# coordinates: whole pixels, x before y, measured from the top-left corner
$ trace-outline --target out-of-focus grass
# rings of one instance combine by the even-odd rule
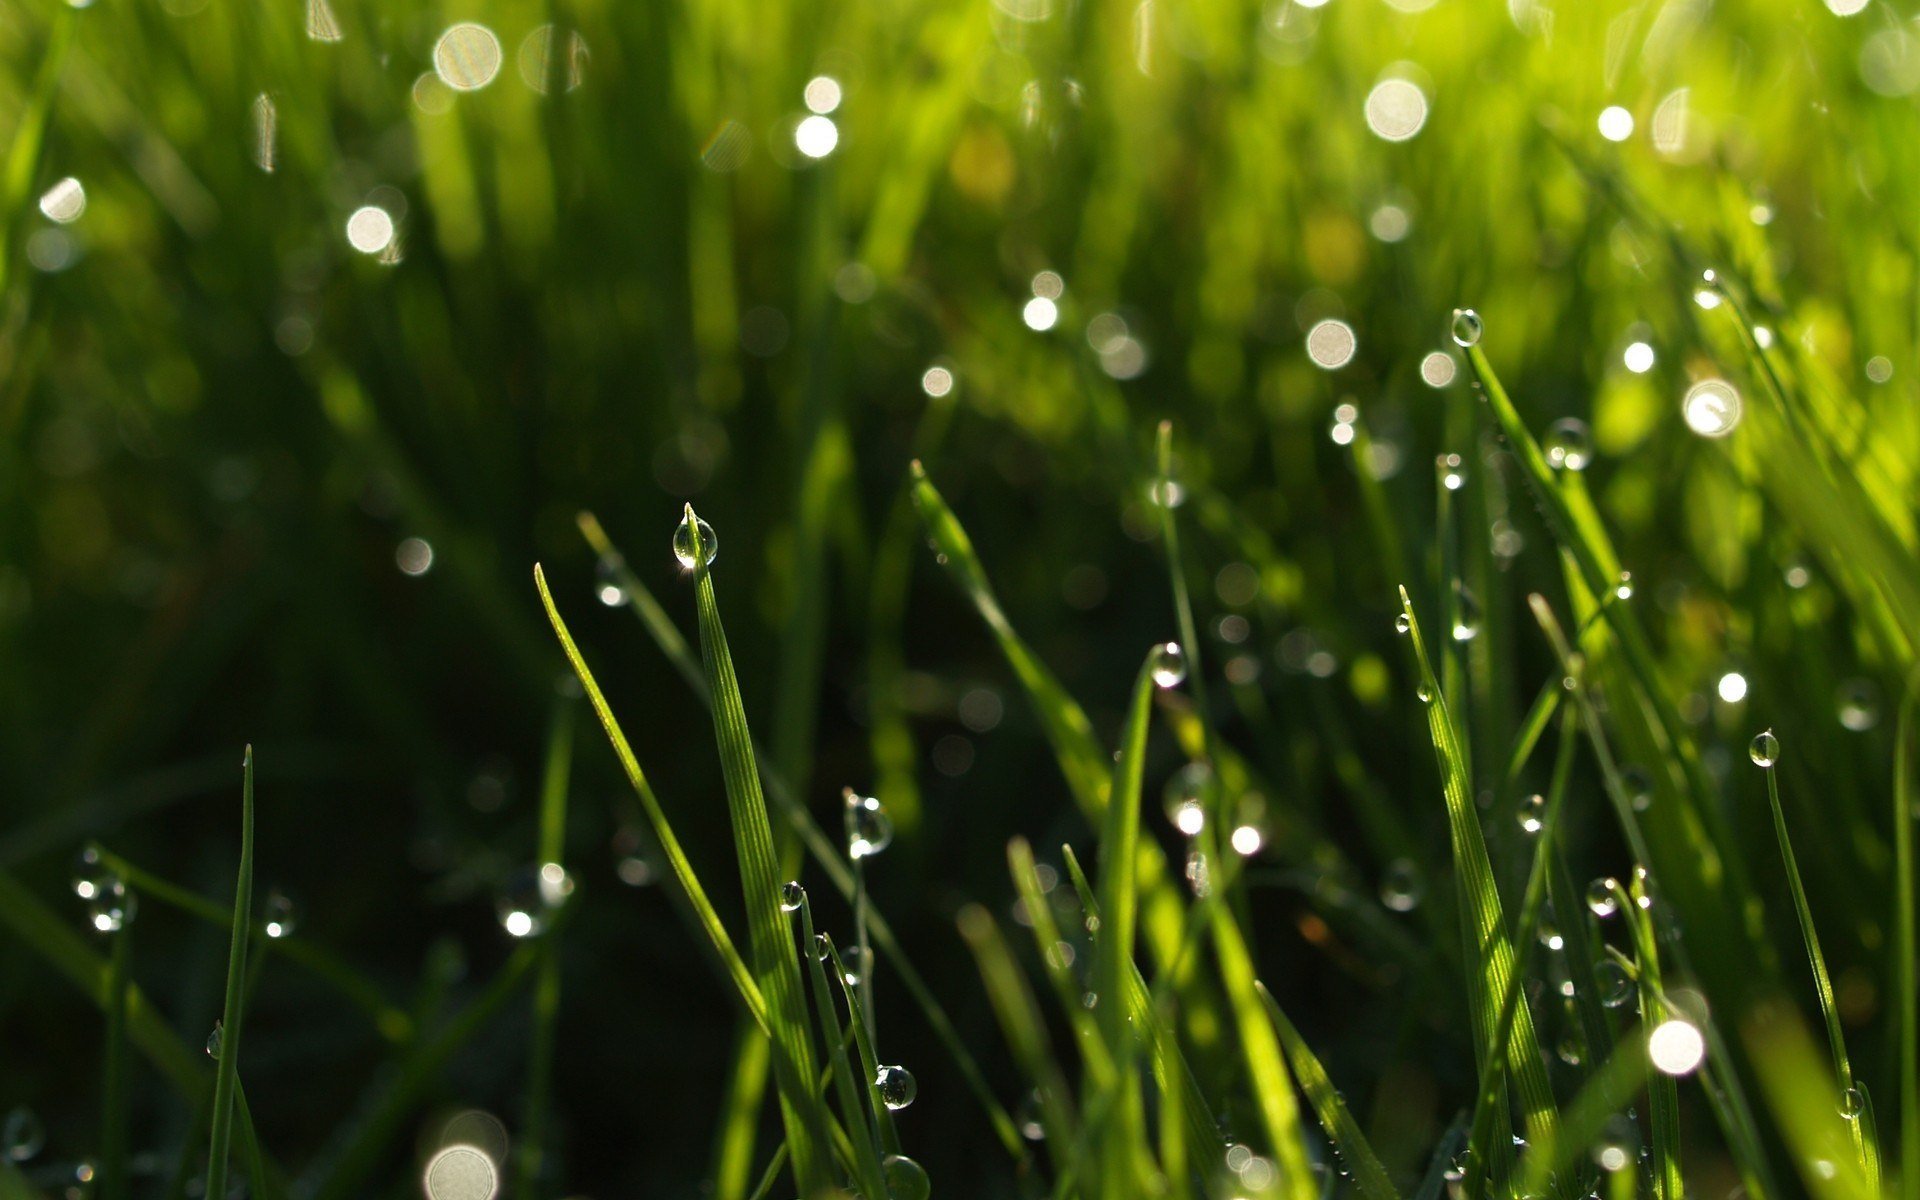
[[[92,1161],[107,1193],[145,1195],[199,1172],[213,1075],[195,1048],[220,1011],[228,934],[255,935],[237,1134],[325,1196],[406,1191],[455,1110],[537,1113],[521,1177],[551,1191],[748,1190],[786,1154],[750,1048],[773,1003],[725,930],[773,931],[768,879],[827,877],[809,916],[853,954],[852,873],[831,844],[845,785],[886,802],[896,844],[864,867],[876,957],[852,992],[921,1083],[897,1136],[949,1192],[1210,1175],[1219,1130],[1295,1190],[1325,1153],[1312,1112],[1409,1196],[1493,1074],[1532,1143],[1465,1163],[1461,1179],[1586,1182],[1629,1103],[1667,1191],[1861,1194],[1865,1134],[1813,1032],[1824,1012],[1871,1104],[1886,1188],[1919,1197],[1910,799],[1895,718],[1920,640],[1916,415],[1920,40],[1896,5],[1637,3],[945,0],[860,6],[572,4],[17,0],[0,28],[0,607],[0,1110],[31,1106],[50,1135],[22,1178],[49,1190]],[[724,534],[740,706],[726,795],[767,792],[772,857],[736,904],[705,678],[684,679],[696,614],[666,544],[689,496]],[[538,785],[559,657],[523,580],[539,559],[606,685],[593,701],[627,762],[584,747],[562,798]],[[1159,703],[1141,743],[1137,879],[1097,855],[1143,648],[1177,636],[1204,675]],[[305,900],[294,939],[231,909],[230,746],[262,745],[259,881]],[[133,935],[89,945],[65,860],[97,836],[146,904]],[[1138,964],[1088,937],[1059,844],[1081,850],[1110,905],[1139,890]],[[493,920],[533,845],[581,891],[519,944]],[[1647,1026],[1677,1014],[1705,1032],[1704,1073],[1645,1094]],[[1565,703],[1579,723],[1551,844],[1522,832]],[[493,31],[498,69],[470,92],[436,74],[436,41],[459,21]],[[1686,396],[1715,379],[1739,395],[1743,419],[1720,439],[1689,430]],[[885,1124],[815,1079],[836,1155]],[[1426,623],[1432,671],[1417,670],[1392,632],[1401,585]],[[1591,877],[1618,877],[1632,923],[1581,911]],[[349,218],[370,205],[394,224],[381,253],[350,245]],[[1041,1141],[1021,1153],[1008,1118],[1039,1082]],[[1208,816],[1191,840],[1160,815],[1167,784]],[[1770,725],[1784,748],[1771,777],[1746,767],[1748,739]],[[437,68],[463,85],[490,73],[485,43]],[[1776,778],[1798,884],[1784,875],[1766,788]],[[1643,1023],[1595,1001],[1626,970]],[[1817,928],[1832,1005],[1806,969],[1801,927]],[[1446,337],[1459,306],[1486,323],[1470,352]],[[1073,1011],[1095,963],[1115,1004]],[[1566,630],[1557,648],[1526,607],[1533,594]],[[651,638],[589,604],[636,606]],[[1601,134],[1608,105],[1633,118],[1623,141]],[[1052,940],[1000,936],[1019,915]]]

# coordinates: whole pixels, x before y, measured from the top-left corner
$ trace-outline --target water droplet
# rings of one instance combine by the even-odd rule
[[[205,1044],[205,1051],[209,1057],[218,1060],[222,1052],[224,1038],[223,1021],[217,1021],[210,1033]]]
[[[1585,1048],[1584,1043],[1577,1030],[1569,1029],[1562,1035],[1556,1046],[1556,1054],[1566,1065],[1577,1066],[1583,1061]]]
[[[1840,724],[1851,732],[1864,732],[1873,728],[1879,721],[1879,702],[1877,690],[1870,681],[1863,679],[1852,679],[1841,684],[1836,692],[1837,713]]]
[[[1416,696],[1423,703],[1431,703],[1434,698],[1434,690],[1427,680],[1423,677],[1416,687]]]
[[[471,22],[462,22],[449,27],[437,41],[433,51],[433,61],[436,72],[448,86],[461,91],[472,91],[486,86],[497,76],[503,61],[503,52],[498,38],[487,27]]]
[[[1522,832],[1528,835],[1538,834],[1543,827],[1546,802],[1544,795],[1536,793],[1525,798],[1520,802],[1517,814],[1518,823]]]
[[[882,1065],[877,1070],[874,1082],[875,1089],[889,1110],[903,1109],[911,1104],[917,1094],[917,1084],[912,1074],[903,1067],[896,1065]]]
[[[1619,909],[1620,882],[1612,877],[1595,878],[1589,885],[1586,894],[1587,906],[1594,916],[1603,919],[1613,916]]]
[[[298,905],[292,898],[279,888],[270,888],[263,903],[262,918],[263,930],[268,938],[277,939],[287,937],[296,931],[300,917]]]
[[[1585,422],[1569,416],[1555,422],[1548,428],[1543,444],[1546,457],[1551,467],[1578,472],[1585,469],[1592,459],[1591,433]]]
[[[805,889],[798,881],[789,881],[782,885],[780,896],[780,905],[782,910],[786,912],[793,912],[800,909],[805,900]]]
[[[1839,1110],[1844,1119],[1851,1121],[1859,1120],[1866,1110],[1866,1099],[1864,1091],[1859,1086],[1849,1086],[1842,1094]]]
[[[1634,990],[1633,981],[1624,966],[1610,958],[1598,962],[1594,969],[1594,975],[1602,1005],[1609,1008],[1618,1008],[1624,1005],[1632,998]]]
[[[849,789],[843,793],[845,800],[844,824],[849,855],[856,860],[878,854],[889,846],[893,837],[893,825],[881,801],[874,797],[860,796]]]
[[[1698,1028],[1686,1020],[1674,1017],[1655,1027],[1648,1036],[1647,1048],[1649,1058],[1656,1069],[1666,1074],[1676,1076],[1688,1074],[1699,1067],[1705,1056],[1706,1048],[1703,1036]]]
[[[1481,628],[1481,607],[1474,593],[1456,579],[1453,586],[1455,602],[1453,620],[1450,632],[1455,642],[1465,642],[1473,640]]]
[[[712,527],[704,520],[695,516],[689,506],[674,534],[672,543],[674,555],[683,569],[691,571],[698,566],[710,565],[717,556],[718,543]],[[697,563],[694,548],[696,534],[703,556]]]
[[[427,1200],[491,1200],[497,1194],[498,1180],[496,1165],[482,1149],[462,1143],[448,1146],[436,1153],[426,1164],[423,1181]]]
[[[1650,808],[1654,797],[1653,781],[1644,769],[1636,765],[1630,765],[1623,768],[1620,773],[1621,787],[1627,798],[1630,806],[1635,812],[1643,812]]]
[[[1456,309],[1453,314],[1451,331],[1454,342],[1464,348],[1477,344],[1483,334],[1483,321],[1473,309]]]
[[[9,1161],[17,1163],[31,1159],[41,1151],[45,1142],[45,1131],[41,1120],[33,1110],[23,1105],[9,1111],[0,1127],[0,1150]]]
[[[1757,734],[1751,741],[1749,751],[1752,762],[1759,767],[1770,769],[1774,766],[1778,759],[1780,749],[1778,739],[1770,729]]]
[[[1171,478],[1158,478],[1151,483],[1148,490],[1149,500],[1156,506],[1169,509],[1177,508],[1183,504],[1186,496],[1183,486],[1177,481]]]
[[[1413,624],[1411,616],[1404,611],[1396,615],[1394,625],[1396,634],[1405,635],[1409,633]]]
[[[815,933],[814,942],[815,957],[820,961],[825,962],[830,959],[830,939],[826,933]]]
[[[1618,577],[1614,591],[1616,599],[1623,601],[1630,600],[1634,593],[1634,585],[1631,573],[1623,570]]]
[[[1727,436],[1739,423],[1744,412],[1740,394],[1727,381],[1711,378],[1702,380],[1691,387],[1683,398],[1683,417],[1690,430],[1704,437],[1717,438]]]
[[[1187,672],[1187,659],[1184,651],[1177,643],[1167,642],[1156,647],[1151,656],[1150,671],[1155,684],[1164,689],[1175,687],[1185,679]]]
[[[848,987],[859,987],[868,977],[871,965],[871,951],[855,943],[841,950],[841,963],[844,969],[842,978]]]
[[[1420,904],[1426,892],[1426,884],[1423,873],[1412,859],[1401,856],[1388,863],[1383,873],[1380,888],[1380,898],[1383,905],[1394,912],[1410,912]]]
[[[1543,914],[1537,927],[1536,936],[1540,945],[1551,951],[1559,951],[1565,948],[1564,937],[1550,915]]]
[[[630,596],[620,582],[617,564],[609,557],[602,556],[595,564],[595,594],[602,604],[609,607],[618,607],[628,603]]]
[[[1617,1112],[1608,1118],[1593,1146],[1592,1155],[1594,1163],[1608,1173],[1618,1172],[1632,1166],[1637,1155],[1638,1135],[1632,1119]]]
[[[1021,1101],[1016,1119],[1021,1135],[1029,1141],[1039,1141],[1045,1138],[1046,1131],[1042,1116],[1042,1098],[1038,1089],[1029,1091]]]
[[[84,213],[87,205],[87,196],[83,186],[77,178],[67,177],[54,184],[39,200],[39,208],[48,219],[63,224],[74,222]]]
[[[80,851],[77,857],[71,886],[75,894],[83,900],[90,900],[98,894],[109,875],[102,863],[99,850],[90,846]]]
[[[1449,491],[1456,491],[1462,488],[1466,481],[1466,471],[1462,457],[1454,453],[1444,453],[1436,456],[1436,469],[1442,486]]]
[[[1168,821],[1180,832],[1189,837],[1198,835],[1204,827],[1205,821],[1204,799],[1212,781],[1212,769],[1205,762],[1189,762],[1174,773],[1169,779],[1163,792],[1163,805]]]
[[[572,892],[574,884],[569,874],[558,863],[545,863],[518,869],[509,876],[496,900],[496,912],[503,929],[512,937],[523,938],[537,935],[546,929],[554,914]]]
[[[889,1200],[927,1200],[930,1194],[930,1180],[925,1170],[914,1160],[906,1156],[894,1154],[886,1157],[882,1163],[884,1180],[887,1188]]]
[[[110,933],[119,931],[135,914],[138,905],[135,896],[118,877],[108,874],[101,877],[92,896],[88,898],[88,922],[97,932]]]

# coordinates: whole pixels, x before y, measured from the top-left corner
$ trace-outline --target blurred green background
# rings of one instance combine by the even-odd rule
[[[1496,746],[1553,667],[1523,597],[1561,594],[1550,538],[1479,423],[1446,331],[1457,304],[1484,315],[1487,349],[1537,434],[1566,417],[1590,427],[1587,481],[1630,569],[1674,696],[1696,729],[1783,961],[1801,963],[1748,737],[1771,724],[1788,746],[1781,779],[1859,1063],[1883,1073],[1890,713],[1911,658],[1832,583],[1825,533],[1773,490],[1752,448],[1689,433],[1681,398],[1697,379],[1722,376],[1757,403],[1725,313],[1695,301],[1702,265],[1737,271],[1909,561],[1914,543],[1920,43],[1904,5],[1784,0],[1468,4],[1467,0],[965,0],[577,2],[6,0],[0,27],[0,219],[0,865],[82,926],[66,877],[88,838],[210,898],[231,887],[241,744],[260,761],[259,881],[298,900],[302,931],[367,971],[404,1008],[477,993],[510,951],[494,898],[532,855],[540,759],[563,670],[529,579],[538,560],[726,915],[738,918],[718,767],[705,714],[607,584],[574,520],[590,509],[683,630],[693,609],[667,542],[689,498],[720,534],[716,579],[757,734],[825,819],[844,785],[883,797],[901,830],[872,887],[1011,1106],[1019,1096],[951,916],[966,898],[1006,906],[1005,840],[1086,841],[1035,721],[984,629],[926,550],[901,488],[917,455],[968,525],[1012,619],[1111,737],[1141,652],[1176,632],[1146,488],[1155,423],[1173,419],[1206,661],[1232,740],[1273,779],[1272,821],[1303,824],[1346,857],[1274,861],[1256,900],[1263,966],[1400,1173],[1413,1174],[1471,1088],[1464,1003],[1356,950],[1322,917],[1396,875],[1362,810],[1398,813],[1424,872],[1444,875],[1445,816],[1394,617],[1396,584],[1437,596],[1433,456],[1452,451],[1487,485],[1492,574],[1479,586]],[[554,1140],[564,1191],[686,1196],[709,1174],[737,1017],[660,888],[621,882],[636,813],[597,730],[581,725],[568,850],[585,902],[566,942]],[[363,1017],[277,960],[259,982],[244,1073],[263,1137],[286,1164],[322,1161],[384,1059]],[[95,1152],[99,1019],[17,941],[0,933],[0,1108],[31,1104],[49,1130],[43,1165]],[[881,965],[881,1021],[922,1081],[902,1132],[947,1195],[1011,1194],[1012,1166]],[[219,1009],[226,934],[149,902],[139,914],[135,975],[176,1029],[208,1029]],[[435,1099],[517,1118],[528,1017],[517,1003],[448,1065]],[[134,1146],[169,1154],[188,1115],[140,1068]],[[1574,820],[1575,871],[1625,874],[1633,864],[1595,803]],[[1181,761],[1166,738],[1148,774],[1154,792]],[[382,1191],[413,1186],[396,1151]]]

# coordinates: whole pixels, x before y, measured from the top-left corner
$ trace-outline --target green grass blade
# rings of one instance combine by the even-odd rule
[[[98,1190],[102,1200],[121,1200],[128,1194],[127,1159],[129,1102],[126,1033],[128,993],[131,980],[131,952],[133,921],[128,919],[112,934],[106,985],[107,1001],[104,1061],[103,1108]]]
[[[241,846],[232,921],[232,932],[211,1119],[207,1196],[224,1198],[231,1154],[234,1100],[244,1011],[244,990],[248,945],[251,931],[254,837],[254,759],[251,745],[247,746],[243,757],[243,802]],[[256,1190],[263,1181],[255,1180]]]
[[[1071,1146],[1077,1138],[1077,1120],[1067,1083],[1054,1052],[1043,1015],[996,922],[983,906],[969,903],[957,916],[958,928],[973,955],[1000,1027],[1025,1078],[1032,1082],[1038,1094],[1040,1118],[1047,1142],[1054,1147]]]
[[[78,10],[56,10],[48,44],[41,54],[38,68],[24,107],[16,114],[5,162],[4,175],[0,177],[0,205],[0,301],[11,301],[9,272],[23,258],[15,250],[19,226],[26,209],[50,118],[54,96],[66,64],[80,17]]]
[[[1483,1056],[1496,1035],[1494,1025],[1517,964],[1501,913],[1500,901],[1480,827],[1459,732],[1428,657],[1421,627],[1403,587],[1400,594],[1420,677],[1420,689],[1441,775],[1455,865],[1460,881],[1463,927],[1471,932],[1464,954],[1471,979],[1469,1000],[1476,1036],[1475,1043]],[[1528,1005],[1518,1005],[1503,1054],[1514,1077],[1529,1138],[1536,1141],[1553,1137],[1555,1107],[1533,1019]]]
[[[882,1141],[877,1122],[886,1110],[884,1104],[870,1110],[870,1088],[863,1090],[855,1080],[873,1077],[866,1071],[857,1077],[846,1051],[847,1033],[840,1021],[837,1008],[816,945],[816,934],[809,904],[803,893],[800,908],[802,944],[813,991],[814,1007],[831,1060],[833,1080],[853,1148],[852,1174],[866,1195],[881,1196],[887,1194],[877,1145]]]
[[[1920,695],[1920,681],[1910,683],[1901,705],[1897,725],[1893,789],[1893,823],[1895,851],[1894,987],[1897,997],[1897,1034],[1894,1040],[1899,1067],[1900,1161],[1900,1193],[1904,1200],[1920,1200],[1920,972],[1916,968],[1916,888],[1913,825],[1920,812],[1914,789],[1912,752],[1914,711]]]
[[[816,1074],[796,951],[781,915],[779,866],[744,708],[718,608],[698,518],[689,504],[683,514],[694,570],[701,647],[709,688],[714,698],[713,719],[727,794],[757,976],[765,999],[774,1046],[773,1072],[785,1114],[789,1152],[800,1191],[807,1197],[831,1187],[824,1114],[814,1081]]]
[[[686,856],[609,705],[555,606],[540,566],[534,566],[534,577],[545,609],[558,639],[611,743],[616,756],[643,807],[657,841],[709,941],[742,998],[750,1015],[763,1031],[771,1032],[766,1004],[758,984],[740,956]]]
[[[1283,1046],[1295,1077],[1299,1080],[1324,1131],[1344,1161],[1345,1166],[1364,1200],[1399,1200],[1399,1195],[1361,1128],[1317,1057],[1288,1019],[1263,984],[1255,985]]]
[[[559,939],[549,934],[534,982],[532,1024],[521,1132],[517,1150],[518,1196],[532,1200],[542,1191],[556,1031],[561,991]],[[537,864],[564,864],[568,806],[576,707],[572,700],[564,697],[557,703],[549,732],[541,791]]]
[[[1779,792],[1777,764],[1777,741],[1770,730],[1758,736],[1774,742],[1776,748],[1763,761],[1755,760],[1763,768],[1774,827],[1793,903],[1814,979],[1819,1008],[1825,1024],[1833,1068],[1842,1095],[1857,1095],[1852,1067],[1848,1057],[1832,985],[1786,823]],[[1878,1148],[1871,1144],[1862,1119],[1866,1115],[1863,1104],[1851,1119],[1854,1147],[1870,1192],[1879,1192]]]

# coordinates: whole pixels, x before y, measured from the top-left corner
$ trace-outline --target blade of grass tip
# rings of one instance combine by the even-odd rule
[[[1500,901],[1484,843],[1460,744],[1460,735],[1427,654],[1421,627],[1404,587],[1400,589],[1405,624],[1411,640],[1421,678],[1419,686],[1441,774],[1455,866],[1460,878],[1463,921],[1472,934],[1464,949],[1468,968],[1474,975],[1470,1002],[1476,1033],[1476,1046],[1484,1053],[1494,1035],[1493,1024],[1517,964],[1500,911]],[[1515,1079],[1528,1137],[1535,1141],[1553,1136],[1555,1106],[1530,1008],[1523,1003],[1518,1006],[1504,1052]]]
[[[767,1166],[761,1174],[759,1182],[751,1194],[748,1200],[765,1200],[770,1196],[788,1157],[787,1145],[783,1140],[777,1147]]]
[[[1068,1086],[1053,1049],[1040,1007],[992,915],[979,904],[968,904],[957,915],[957,925],[974,958],[996,1016],[1019,1068],[1038,1094],[1040,1120],[1047,1141],[1054,1146],[1070,1146],[1077,1136],[1077,1121]]]
[[[846,1050],[846,1035],[816,947],[816,934],[807,897],[802,889],[798,898],[803,946],[814,997],[814,1006],[832,1062],[833,1080],[853,1149],[852,1173],[866,1195],[879,1197],[887,1194],[883,1171],[876,1146],[881,1144],[879,1113],[885,1112],[884,1104],[876,1111],[869,1110],[868,1099],[863,1097]],[[784,908],[791,897],[783,897]]]
[[[1354,1117],[1317,1057],[1285,1015],[1263,983],[1255,985],[1293,1069],[1334,1149],[1341,1155],[1359,1193],[1368,1200],[1400,1200],[1398,1192]]]
[[[1856,1087],[1835,1003],[1834,992],[1795,855],[1780,798],[1777,765],[1781,746],[1770,728],[1753,738],[1750,757],[1763,771],[1777,841],[1814,980],[1819,1007],[1824,1020],[1832,1063],[1843,1100],[1842,1114],[1848,1118],[1855,1150],[1871,1191],[1879,1192],[1878,1148],[1870,1144],[1862,1122],[1865,1106]]]
[[[131,969],[132,920],[124,920],[112,935],[108,968],[101,1149],[98,1192],[102,1200],[122,1200],[128,1193],[127,1164],[128,1068],[126,1045],[126,1018]],[[134,903],[134,893],[129,893],[128,904]]]
[[[1165,544],[1180,643],[1189,658],[1188,690],[1199,719],[1206,757],[1210,758],[1211,741],[1214,737],[1201,658],[1201,644],[1196,632],[1190,594],[1185,574],[1175,510],[1179,500],[1177,490],[1180,486],[1173,476],[1172,448],[1173,426],[1171,420],[1162,420],[1158,426],[1157,453],[1158,476],[1150,490],[1150,498],[1160,513],[1161,530]],[[1210,813],[1210,821],[1218,814]]]
[[[1916,971],[1916,891],[1913,826],[1920,809],[1914,793],[1912,751],[1914,711],[1920,696],[1920,675],[1910,682],[1898,713],[1893,786],[1893,833],[1896,857],[1894,987],[1898,1000],[1897,1035],[1894,1040],[1899,1067],[1900,1161],[1900,1194],[1903,1200],[1920,1200],[1920,971]]]
[[[1018,836],[1008,843],[1009,868],[1045,975],[1080,1053],[1082,1075],[1087,1086],[1104,1087],[1114,1068],[1092,1016],[1083,1004],[1084,986],[1071,961],[1059,948],[1065,943],[1049,897],[1041,883],[1030,845]],[[1058,1170],[1061,1143],[1054,1143],[1055,1166]]]
[[[232,930],[223,1016],[217,1034],[218,1048],[206,1194],[210,1197],[225,1197],[232,1139],[233,1106],[243,1013],[243,987],[251,925],[251,897],[253,877],[254,811],[254,757],[250,744],[243,756],[243,800],[241,849],[232,918]]]
[[[534,984],[532,1024],[521,1135],[518,1146],[518,1194],[526,1200],[537,1196],[545,1167],[546,1134],[561,986],[559,937],[547,936]],[[564,867],[569,788],[577,709],[572,699],[563,695],[556,705],[549,732],[541,792],[537,862],[543,874],[550,866]]]
[[[1411,1200],[1437,1200],[1448,1191],[1450,1182],[1458,1183],[1455,1163],[1468,1138],[1467,1114],[1461,1111],[1437,1143],[1419,1187]]]
[[[763,1032],[772,1033],[767,1007],[757,982],[740,956],[686,856],[609,705],[559,613],[540,567],[534,566],[534,577],[541,599],[564,652],[575,671],[629,781],[642,805],[657,841],[709,941],[733,981],[753,1019]]]
[[[796,949],[782,919],[777,859],[747,721],[712,582],[711,569],[717,542],[689,503],[675,537],[676,551],[693,573],[703,662],[714,702],[713,717],[749,923],[750,941],[774,1039],[774,1079],[781,1099],[794,1175],[804,1197],[832,1187],[823,1108],[815,1087],[815,1070]]]
[[[1004,1148],[1017,1160],[1026,1161],[1029,1152],[1010,1115],[993,1095],[977,1063],[955,1029],[951,1020],[895,937],[881,910],[868,902],[868,932],[961,1071],[964,1080],[985,1111]],[[680,634],[589,512],[580,514],[581,529],[612,575],[612,581],[629,599],[651,637],[709,710],[713,703],[700,666]],[[852,903],[855,892],[853,876],[841,852],[799,801],[756,744],[755,748],[767,797],[779,807],[810,855],[842,897]]]
[[[298,934],[285,931],[271,932],[265,917],[255,918],[252,931],[262,952],[275,954],[304,968],[331,985],[369,1017],[382,1038],[393,1044],[405,1044],[414,1036],[413,1019],[402,1009],[391,1003],[375,983],[322,946]],[[89,848],[98,854],[101,864],[143,898],[166,904],[200,920],[225,927],[232,917],[225,906],[200,896],[133,863],[111,849],[95,844]]]
[[[851,977],[830,936],[821,934],[818,941],[819,947],[833,967],[833,973],[849,1012],[849,1024],[860,1063],[872,1125],[877,1132],[881,1149],[888,1154],[898,1154],[901,1147],[891,1110],[879,1090],[880,1074],[883,1068],[871,1039],[865,1032],[866,1025],[857,987],[848,981]]]

